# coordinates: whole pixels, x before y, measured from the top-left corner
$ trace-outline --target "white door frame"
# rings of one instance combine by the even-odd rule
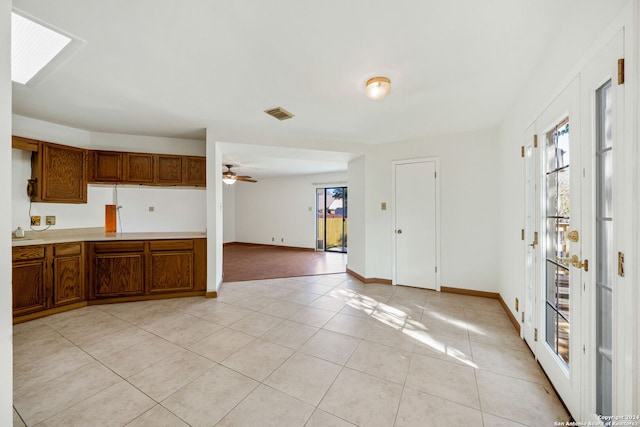
[[[395,188],[396,182],[395,169],[397,165],[419,163],[433,162],[435,167],[436,176],[435,183],[435,201],[436,205],[435,210],[436,262],[436,291],[440,291],[441,287],[440,280],[441,275],[440,248],[440,162],[439,157],[427,157],[423,158],[409,159],[391,161],[392,175],[392,223],[393,227],[391,231],[392,237],[392,285],[397,285],[396,238],[395,231],[397,230],[396,217],[396,208],[395,204],[396,198],[396,192]]]
[[[540,165],[540,148],[541,141],[537,140],[536,127],[535,121],[525,131],[523,136],[524,174],[524,204],[525,208],[523,241],[525,258],[524,267],[524,297],[522,306],[521,335],[537,359],[537,339],[535,331],[540,327],[538,310],[539,298],[538,294],[540,275],[540,253],[538,249],[542,243],[542,239],[540,223],[540,178],[541,174]],[[530,175],[531,183],[527,182],[527,168],[531,168]],[[528,280],[531,287],[529,295],[527,288]]]

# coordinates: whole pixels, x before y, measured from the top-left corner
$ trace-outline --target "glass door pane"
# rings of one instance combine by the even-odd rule
[[[545,149],[545,186],[546,198],[545,221],[546,227],[545,234],[546,240],[545,283],[546,289],[545,314],[546,342],[568,367],[569,361],[570,319],[570,297],[569,244],[567,237],[570,225],[570,186],[569,119],[565,118],[546,134]]]
[[[612,290],[614,253],[613,249],[612,174],[613,151],[612,124],[611,80],[596,90],[596,248],[596,408],[598,415],[612,416]]]
[[[324,188],[320,188],[316,190],[316,251],[325,251],[325,216],[326,212],[325,201],[325,193]]]
[[[324,188],[324,239],[325,251],[342,252],[347,252],[347,187]]]

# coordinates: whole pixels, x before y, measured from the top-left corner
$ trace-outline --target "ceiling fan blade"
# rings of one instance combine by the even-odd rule
[[[236,176],[236,178],[245,178],[250,179],[253,177],[249,176]]]
[[[250,182],[254,183],[258,181],[257,180],[241,177],[236,177],[236,179],[237,181]]]

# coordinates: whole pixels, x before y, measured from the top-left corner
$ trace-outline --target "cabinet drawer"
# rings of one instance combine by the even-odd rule
[[[58,244],[54,245],[54,257],[65,256],[80,255],[82,252],[82,243],[76,242],[78,243],[74,243]]]
[[[122,252],[140,252],[144,251],[144,241],[128,241],[126,242],[98,242],[94,243],[94,252],[97,253]]]
[[[183,250],[193,250],[193,240],[151,240],[150,243],[150,251],[160,251]]]
[[[32,246],[16,247],[12,248],[12,260],[14,261],[44,258],[45,254],[45,246],[41,246]]]

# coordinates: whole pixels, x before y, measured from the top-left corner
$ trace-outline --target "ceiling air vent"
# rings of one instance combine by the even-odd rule
[[[281,107],[271,109],[263,111],[273,117],[281,121],[284,120],[294,117],[295,116],[283,108]]]

